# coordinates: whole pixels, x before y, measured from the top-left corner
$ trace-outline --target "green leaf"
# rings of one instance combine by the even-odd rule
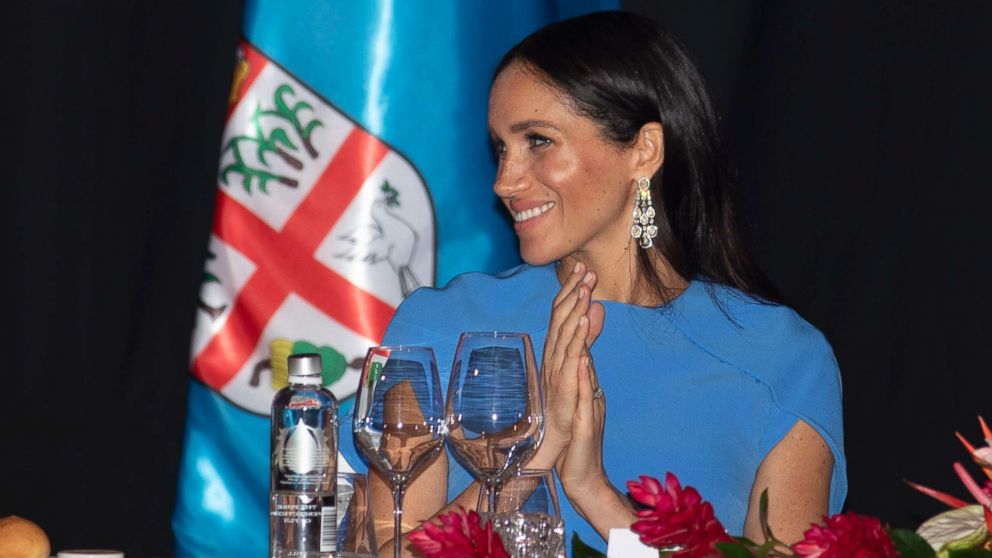
[[[589,546],[582,542],[577,533],[573,532],[572,541],[572,558],[606,558],[606,556],[597,550]]]
[[[302,110],[308,110],[313,111],[313,107],[308,103],[304,101],[299,101],[293,106],[292,111],[295,114]]]
[[[303,131],[301,135],[305,138],[309,138],[314,128],[318,126],[323,126],[322,122],[316,119],[314,119],[307,124]]]
[[[721,542],[716,544],[717,550],[726,558],[755,558],[755,556],[749,548],[740,542]]]
[[[274,103],[280,116],[292,122],[293,118],[293,113],[289,108],[284,99],[284,96],[287,92],[295,95],[295,92],[289,84],[283,84],[278,87],[274,93]]]
[[[975,549],[964,549],[950,550],[946,553],[947,558],[992,558],[992,551],[977,548]]]
[[[759,546],[754,550],[754,553],[757,558],[762,558],[769,555],[779,542],[775,539],[771,539]]]
[[[889,529],[889,535],[902,558],[936,558],[936,553],[929,543],[914,531],[905,529]]]
[[[766,487],[761,493],[759,507],[759,515],[762,532],[767,541],[772,541],[776,540],[768,523],[768,509],[769,505],[768,500],[768,491]]]
[[[299,148],[291,141],[287,133],[281,128],[275,128],[270,134],[270,139],[274,147],[279,142],[295,151]]]

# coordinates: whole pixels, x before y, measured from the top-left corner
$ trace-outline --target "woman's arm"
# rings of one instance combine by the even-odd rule
[[[834,462],[833,454],[820,435],[804,421],[798,420],[782,440],[777,443],[767,455],[758,469],[750,497],[744,532],[746,537],[756,541],[764,540],[760,525],[759,512],[760,495],[764,489],[768,489],[769,509],[769,524],[776,538],[788,544],[802,540],[804,531],[813,523],[819,523],[828,512],[830,485]]]

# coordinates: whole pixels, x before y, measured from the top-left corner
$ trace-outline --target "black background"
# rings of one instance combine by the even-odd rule
[[[171,554],[170,522],[185,414],[189,341],[212,213],[216,165],[241,9],[239,1],[35,2],[0,8],[2,72],[0,134],[3,346],[0,410],[0,513],[31,517],[47,530],[55,547],[116,546],[135,556]],[[979,441],[976,413],[992,418],[988,283],[987,165],[992,136],[989,104],[992,4],[985,2],[770,2],[727,0],[687,2],[626,1],[624,7],[653,15],[686,41],[712,87],[739,176],[739,200],[747,232],[763,265],[798,311],[828,335],[843,371],[850,490],[848,508],[908,527],[943,508],[901,484],[904,477],[966,496],[950,469],[952,460],[967,460],[952,432]]]

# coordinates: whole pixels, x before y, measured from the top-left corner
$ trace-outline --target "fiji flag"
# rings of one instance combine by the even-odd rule
[[[323,381],[341,401],[341,415],[349,414],[364,352],[379,341],[397,304],[416,287],[444,282],[464,270],[499,270],[516,263],[515,241],[489,190],[493,170],[485,133],[487,93],[492,70],[503,52],[531,31],[547,23],[589,11],[616,7],[616,0],[418,1],[248,0],[220,160],[216,211],[192,348],[193,381],[177,505],[173,519],[177,556],[260,557],[267,553],[268,414],[271,397],[287,381],[286,358],[296,352],[318,352],[324,357]]]

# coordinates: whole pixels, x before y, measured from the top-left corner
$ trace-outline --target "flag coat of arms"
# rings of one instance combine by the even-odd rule
[[[287,383],[287,356],[310,351],[323,356],[322,382],[339,398],[341,417],[349,416],[365,351],[379,342],[394,311],[406,294],[470,270],[498,271],[516,263],[515,240],[489,189],[494,167],[485,132],[486,99],[491,72],[502,53],[526,34],[551,21],[592,10],[617,7],[609,0],[484,1],[376,2],[249,0],[245,8],[244,39],[237,49],[229,111],[219,159],[216,208],[191,350],[192,384],[174,524],[177,556],[264,556],[268,546],[269,409],[274,392]],[[339,468],[365,467],[339,459]]]
[[[274,390],[286,384],[285,358],[304,348],[321,353],[325,362],[324,381],[340,400],[354,395],[360,364],[368,347],[378,343],[395,308],[415,287],[434,284],[434,209],[425,183],[410,161],[351,120],[250,44],[242,43],[234,87],[235,97],[222,145],[216,212],[192,353],[193,375],[240,407],[266,415]],[[334,344],[317,344],[314,334]]]

